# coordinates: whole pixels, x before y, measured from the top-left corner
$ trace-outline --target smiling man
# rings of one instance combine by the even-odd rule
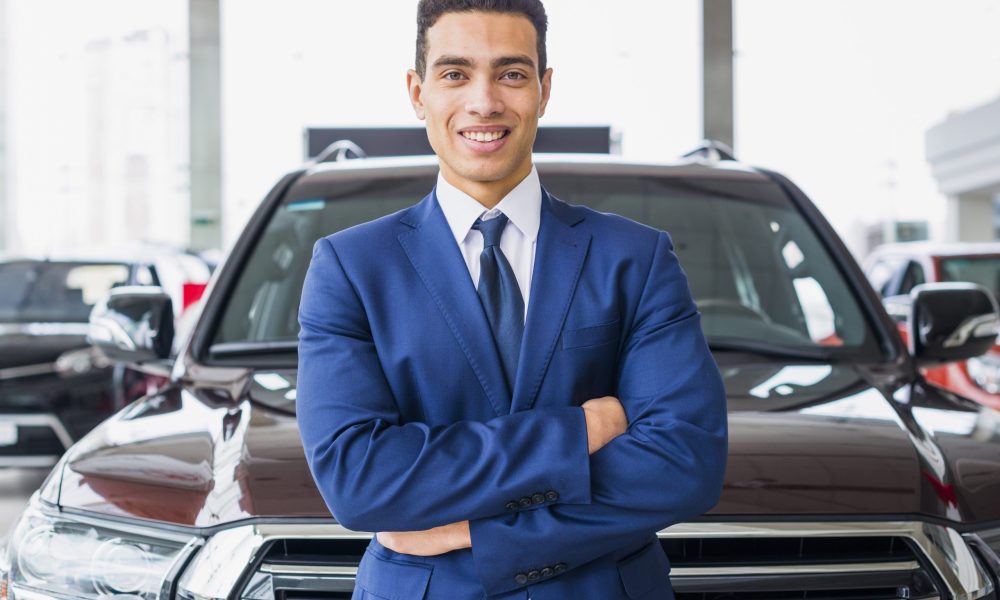
[[[377,532],[359,567],[354,598],[596,600],[671,598],[668,562],[655,534],[660,529],[704,512],[718,500],[726,456],[726,410],[722,381],[701,332],[699,317],[667,235],[625,219],[565,203],[544,191],[532,162],[532,145],[552,88],[552,70],[546,66],[546,15],[539,0],[420,0],[415,66],[407,75],[409,97],[441,165],[436,187],[410,209],[318,240],[307,275],[300,308],[298,419],[309,465],[332,514],[347,528]]]
[[[408,88],[417,117],[426,121],[429,141],[439,157],[443,179],[490,209],[527,177],[532,172],[531,149],[535,138],[538,120],[544,113],[551,87],[552,70],[545,67],[544,49],[539,50],[535,26],[524,13],[491,13],[470,11],[441,13],[431,27],[418,34],[418,68],[407,73]],[[430,3],[421,7],[429,12],[437,4],[443,7],[449,3]],[[539,8],[539,14],[530,15],[544,26],[544,15]],[[429,19],[421,18],[421,26]]]

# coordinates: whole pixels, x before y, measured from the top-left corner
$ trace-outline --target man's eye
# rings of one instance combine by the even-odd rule
[[[444,74],[444,78],[447,80],[457,81],[463,78],[463,75],[459,72],[455,71],[451,71]]]
[[[513,72],[508,72],[503,75],[503,78],[509,79],[516,80],[526,79],[526,77],[523,73],[512,71]]]

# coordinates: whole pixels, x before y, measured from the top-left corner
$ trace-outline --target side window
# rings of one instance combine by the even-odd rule
[[[899,287],[898,294],[907,294],[916,286],[926,282],[922,266],[915,262],[911,262],[907,265]]]
[[[153,270],[149,266],[141,265],[136,268],[136,282],[141,285],[160,285],[160,284]]]

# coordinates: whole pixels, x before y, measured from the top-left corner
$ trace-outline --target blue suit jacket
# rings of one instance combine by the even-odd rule
[[[566,204],[543,191],[542,212],[523,344],[514,388],[510,390],[474,285],[434,194],[407,210],[328,236],[316,242],[301,301],[297,412],[306,455],[317,484],[334,516],[347,528],[366,531],[419,530],[470,519],[473,548],[427,558],[397,554],[373,541],[360,564],[355,597],[398,600],[500,598],[599,600],[670,598],[668,562],[654,535],[657,530],[701,514],[718,501],[726,456],[726,410],[723,383],[700,330],[699,317],[667,234],[620,217]],[[605,395],[620,397],[630,424],[628,431],[590,457],[581,402]]]

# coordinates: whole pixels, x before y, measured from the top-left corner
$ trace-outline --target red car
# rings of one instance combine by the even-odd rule
[[[972,282],[983,286],[1000,298],[1000,242],[961,243],[908,242],[882,245],[876,248],[864,261],[864,271],[875,289],[883,298],[908,294],[916,285],[939,282]],[[925,378],[939,386],[1000,411],[1000,344],[995,344],[992,350],[983,356],[924,370]],[[904,326],[901,331],[905,337]]]

